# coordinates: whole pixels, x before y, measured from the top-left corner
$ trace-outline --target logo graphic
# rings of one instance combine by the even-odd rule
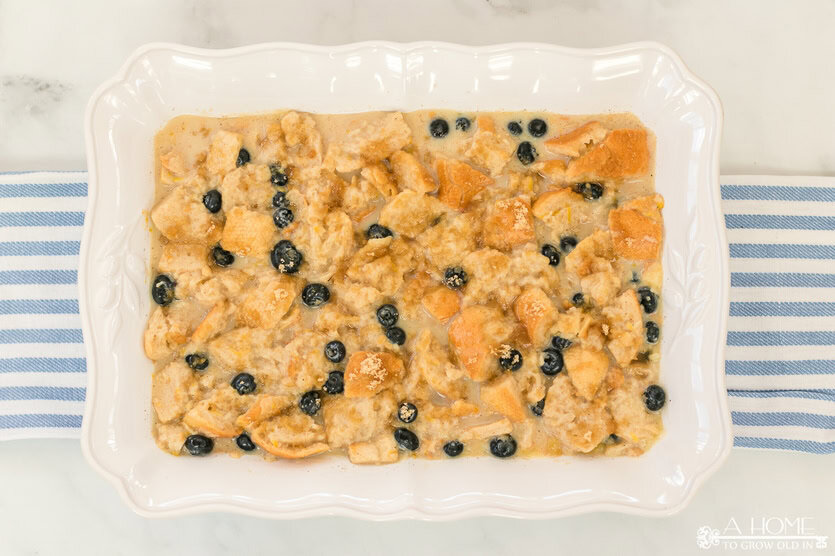
[[[816,534],[810,517],[783,517],[771,516],[751,518],[744,531],[736,519],[731,518],[723,530],[707,525],[699,527],[696,534],[696,542],[698,547],[705,550],[720,546],[724,549],[737,550],[765,551],[772,550],[781,552],[818,550],[827,549],[828,536]]]

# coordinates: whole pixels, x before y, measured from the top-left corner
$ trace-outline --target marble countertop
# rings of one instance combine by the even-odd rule
[[[190,1],[150,0],[139,2],[88,0],[82,4],[56,1],[0,0],[0,170],[84,169],[83,112],[88,97],[98,84],[113,74],[132,50],[147,41],[169,41],[216,48],[279,40],[332,44],[371,39],[436,40],[476,44],[516,41],[543,41],[584,48],[647,39],[663,42],[677,50],[693,71],[715,87],[724,102],[725,122],[721,172],[835,175],[835,113],[833,109],[835,34],[835,3],[825,0],[786,3],[778,0],[700,1],[638,0],[617,6],[593,0],[427,0],[416,2],[323,0],[319,2]],[[732,518],[744,528],[752,519],[808,517],[817,534],[835,536],[835,477],[830,456],[734,450],[724,468],[708,481],[685,511],[671,518],[651,519],[599,513],[553,521],[518,521],[489,518],[438,524],[407,522],[374,524],[333,517],[281,523],[223,514],[148,521],[129,512],[113,489],[87,467],[76,441],[42,440],[0,442],[0,554],[219,554],[238,549],[249,554],[371,554],[380,552],[473,554],[646,553],[700,554],[694,539],[699,525],[723,529]]]

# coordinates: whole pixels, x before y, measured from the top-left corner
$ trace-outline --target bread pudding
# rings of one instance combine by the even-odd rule
[[[332,452],[359,464],[392,463],[409,456],[440,459],[472,455],[537,457],[573,454],[637,456],[649,449],[662,432],[661,410],[667,397],[659,382],[663,223],[663,199],[654,190],[654,135],[631,113],[584,116],[545,113],[422,111],[326,115],[289,111],[238,117],[179,116],[170,121],[156,136],[156,201],[151,213],[151,311],[144,337],[145,354],[155,363],[152,379],[153,433],[159,447],[173,454],[258,453],[269,458],[304,458]]]

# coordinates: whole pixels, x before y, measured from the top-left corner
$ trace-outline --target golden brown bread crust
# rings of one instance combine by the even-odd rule
[[[505,374],[482,386],[481,391],[481,400],[485,402],[492,410],[505,416],[512,422],[520,422],[524,420],[526,416],[524,404],[514,379],[510,374]]]
[[[523,197],[499,200],[494,204],[485,224],[482,235],[483,244],[501,250],[508,250],[514,247],[534,240],[535,236],[529,200]]]
[[[221,241],[223,248],[241,256],[256,255],[265,255],[275,244],[274,238],[276,229],[272,219],[268,214],[252,211],[242,207],[234,207],[226,213],[226,221],[223,231]]]
[[[494,369],[492,364],[493,352],[498,345],[487,333],[488,326],[501,318],[501,314],[498,310],[483,306],[468,306],[450,324],[448,331],[449,340],[457,356],[459,365],[463,367],[473,381],[482,382],[490,378],[493,374]]]
[[[404,365],[402,360],[394,354],[383,352],[360,351],[352,354],[346,366],[344,377],[344,393],[347,398],[370,397],[390,387],[404,375]]]
[[[528,334],[528,338],[535,344],[540,345],[545,342],[547,334],[557,315],[556,309],[552,301],[541,288],[529,288],[519,295],[514,303],[514,311],[517,318],[524,326]]]
[[[459,311],[460,305],[460,299],[457,293],[444,286],[437,286],[427,292],[422,299],[422,303],[425,309],[437,320],[444,325]]]
[[[650,157],[646,131],[637,129],[618,129],[610,132],[601,143],[596,145],[584,154],[570,163],[567,170],[567,177],[576,179],[583,177],[591,179],[610,178],[622,178],[642,175],[647,173]]]
[[[539,196],[534,203],[532,209],[533,215],[547,224],[555,234],[562,234],[587,221],[589,217],[589,208],[582,196],[568,187],[555,190],[548,191]]]
[[[590,144],[597,144],[606,136],[607,131],[598,121],[591,121],[571,131],[559,136],[546,140],[545,145],[552,153],[574,158],[579,157],[581,153],[585,152]]]
[[[465,210],[473,198],[494,182],[493,178],[480,172],[468,164],[454,160],[441,158],[435,161],[435,168],[439,181],[438,199],[447,206],[456,210]]]
[[[610,212],[608,216],[608,223],[612,238],[615,253],[621,257],[634,260],[654,260],[658,258],[660,250],[663,232],[663,227],[660,209],[663,207],[663,200],[660,194],[633,200]]]

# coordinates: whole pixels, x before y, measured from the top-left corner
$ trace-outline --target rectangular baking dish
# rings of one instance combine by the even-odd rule
[[[90,99],[85,120],[89,177],[89,208],[86,216],[79,271],[80,300],[89,382],[81,445],[89,464],[115,485],[128,504],[141,515],[156,516],[223,510],[281,519],[334,514],[379,520],[405,518],[440,520],[480,515],[544,518],[600,510],[651,515],[666,515],[683,508],[701,482],[723,462],[733,444],[724,383],[724,358],[729,282],[727,252],[719,201],[718,158],[723,113],[716,93],[689,72],[675,53],[657,43],[638,43],[587,51],[543,44],[512,44],[478,47],[429,42],[406,44],[370,42],[330,47],[275,43],[225,50],[205,50],[170,44],[149,44],[136,51],[114,78],[103,84]],[[226,115],[269,111],[281,108],[327,113],[444,108],[467,110],[527,109],[567,113],[634,112],[657,136],[656,189],[665,197],[664,322],[661,382],[668,392],[664,435],[648,453],[638,458],[569,457],[504,461],[486,457],[433,461],[408,459],[386,467],[355,466],[338,457],[271,462],[255,457],[176,458],[158,449],[152,440],[150,392],[152,365],[142,352],[141,337],[150,308],[148,273],[148,213],[153,199],[153,136],[169,118],[181,114]]]

